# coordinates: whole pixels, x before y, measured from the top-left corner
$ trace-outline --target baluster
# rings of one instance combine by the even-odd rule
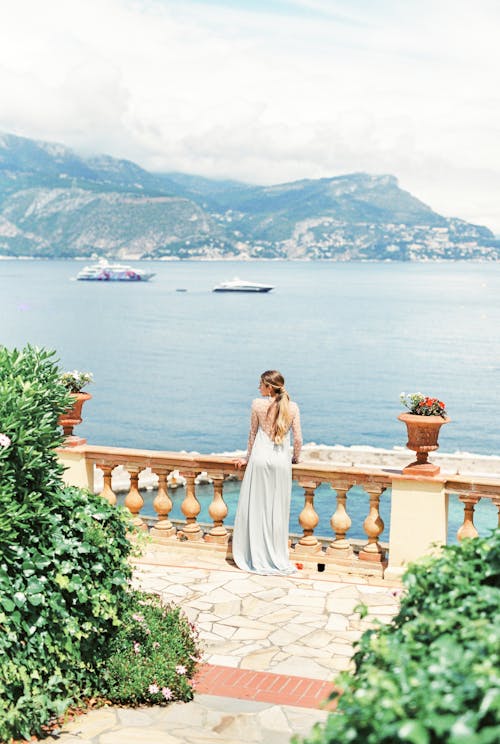
[[[178,533],[178,537],[194,541],[203,540],[203,535],[202,531],[196,520],[201,508],[196,496],[195,489],[195,478],[196,474],[192,472],[183,473],[186,479],[186,495],[181,505],[181,509],[186,519],[186,523]]]
[[[227,544],[229,537],[227,530],[223,523],[228,513],[228,509],[223,497],[223,489],[224,475],[221,473],[211,474],[210,475],[213,481],[213,499],[208,508],[209,514],[213,521],[213,526],[205,536],[205,541],[226,544]]]
[[[167,477],[171,471],[165,467],[161,466],[154,466],[154,471],[158,476],[158,489],[157,494],[153,502],[153,506],[158,516],[158,520],[154,525],[150,531],[151,535],[157,538],[175,538],[176,534],[176,530],[169,519],[169,514],[172,508],[172,502],[168,494],[167,481]]]
[[[335,534],[335,538],[327,548],[326,553],[337,560],[346,561],[350,563],[353,555],[353,551],[349,539],[346,538],[346,534],[351,527],[352,521],[346,510],[347,493],[350,487],[331,486],[336,490],[336,511],[332,516],[330,522],[332,529]]]
[[[385,559],[385,551],[378,542],[378,538],[384,529],[384,523],[380,515],[379,510],[380,496],[386,490],[385,487],[376,486],[364,487],[369,495],[369,513],[363,524],[363,528],[368,537],[368,542],[362,549],[359,554],[359,559],[374,562],[383,562]]]
[[[139,514],[139,513],[145,503],[139,491],[138,486],[139,473],[142,469],[138,466],[132,465],[127,465],[126,468],[130,476],[130,489],[125,499],[124,505],[131,513],[133,517],[132,522],[138,528],[147,532],[147,526]]]
[[[463,523],[457,531],[457,538],[460,542],[465,538],[473,538],[478,536],[478,532],[474,525],[474,512],[475,506],[479,501],[481,497],[479,495],[469,494],[467,495],[459,495],[459,499],[464,505],[464,518]]]
[[[103,489],[99,495],[104,498],[112,505],[116,505],[117,499],[115,494],[112,489],[111,483],[112,479],[112,472],[115,466],[111,464],[105,463],[97,463],[96,466],[102,471],[103,475],[103,483],[104,481]]]
[[[317,525],[319,521],[319,517],[314,508],[314,498],[315,490],[320,482],[309,480],[298,480],[299,485],[304,488],[304,498],[305,500],[304,507],[299,516],[299,522],[303,530],[303,535],[295,545],[294,552],[299,553],[314,553],[321,552],[322,548],[321,544],[314,535],[314,529]]]

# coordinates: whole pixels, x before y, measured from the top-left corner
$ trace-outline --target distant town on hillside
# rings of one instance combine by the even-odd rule
[[[499,260],[500,242],[489,229],[457,218],[444,218],[399,186],[395,176],[360,173],[267,186],[258,186],[179,173],[150,173],[130,161],[105,156],[83,157],[63,145],[38,141],[9,134],[0,134],[0,257],[81,258],[96,256],[136,259],[215,259],[373,260],[408,261],[473,259]]]

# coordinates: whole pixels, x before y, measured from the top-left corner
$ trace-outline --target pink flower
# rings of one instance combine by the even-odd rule
[[[5,448],[6,448],[11,445],[11,439],[6,435],[2,433],[0,433],[0,447]]]
[[[163,687],[161,691],[161,692],[166,701],[173,699],[173,693],[170,688],[166,687]]]
[[[133,648],[135,654],[139,654],[140,653],[140,649],[141,647],[139,643],[134,641]]]
[[[187,670],[187,668],[183,665],[178,665],[175,667],[175,671],[180,675],[182,675],[186,674]]]
[[[144,618],[142,614],[136,613],[132,615],[132,619],[140,623],[144,622]]]
[[[160,647],[160,643],[155,641],[152,644],[153,648],[155,648],[155,649]]]
[[[150,685],[148,689],[151,694],[155,694],[159,693],[160,690],[157,684],[154,683]]]

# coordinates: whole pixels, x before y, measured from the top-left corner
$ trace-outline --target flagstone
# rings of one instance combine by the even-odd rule
[[[256,584],[253,579],[237,579],[231,581],[224,585],[224,588],[228,591],[238,595],[244,595],[253,594],[256,588]]]
[[[260,712],[256,715],[262,727],[262,728],[273,731],[281,731],[286,732],[290,735],[293,733],[289,721],[279,706],[275,705]]]
[[[255,597],[263,601],[272,602],[273,600],[286,595],[287,593],[286,589],[281,587],[273,587],[275,588],[270,588],[263,591],[259,591],[255,593]]]
[[[398,611],[398,607],[393,604],[389,605],[381,604],[383,605],[369,605],[369,616],[376,615],[388,615],[393,616]]]
[[[288,589],[294,588],[296,585],[295,580],[287,578],[282,576],[274,575],[254,575],[253,579],[259,587],[265,587],[276,588],[276,587]]]
[[[213,730],[225,736],[229,735],[234,737],[241,742],[258,741],[261,737],[261,727],[255,716],[245,713],[235,715],[228,715],[223,717],[221,721]]]
[[[361,604],[362,602],[358,596],[342,598],[337,597],[334,595],[330,595],[326,601],[326,607],[327,611],[332,612],[349,615],[353,612],[355,607]]]
[[[322,666],[317,662],[309,658],[302,656],[291,656],[289,659],[279,663],[271,665],[269,671],[279,674],[283,674],[296,676],[299,675],[304,677],[322,680],[328,680],[331,676],[331,671]]]
[[[316,648],[323,648],[329,644],[332,640],[332,634],[323,630],[319,630],[309,634],[302,637],[301,642],[305,645],[309,647]]]
[[[325,629],[328,630],[347,630],[350,625],[352,625],[347,618],[343,615],[334,613],[330,613]]]
[[[340,588],[334,590],[330,595],[339,598],[346,598],[350,599],[352,597],[357,597],[359,601],[361,595],[359,590],[357,586],[349,585],[351,586],[344,586]]]
[[[177,597],[185,597],[193,593],[193,589],[189,586],[177,584],[169,584],[163,591],[163,593],[167,593],[172,594]]]
[[[217,635],[223,638],[231,638],[235,632],[235,628],[231,626],[224,625],[217,622],[212,623],[212,632]]]
[[[117,711],[118,721],[122,726],[129,727],[139,726],[146,727],[153,725],[153,721],[150,712],[153,708],[119,708]]]
[[[263,671],[268,670],[270,664],[277,652],[276,648],[266,648],[247,655],[241,660],[240,669],[247,669],[259,671]]]
[[[119,729],[102,734],[99,738],[99,744],[144,744],[145,735],[142,727],[136,727],[130,728],[120,727]],[[159,729],[148,728],[147,735],[147,739],[158,744],[179,744],[179,740],[176,736]]]
[[[345,582],[338,582],[327,580],[323,580],[319,581],[312,581],[311,588],[317,591],[328,593],[330,593],[339,589],[346,587]]]
[[[117,723],[116,711],[104,708],[92,711],[90,715],[84,716],[80,716],[71,721],[64,726],[64,731],[76,735],[91,739],[104,730],[113,728]]]
[[[363,600],[368,605],[378,604],[383,605],[394,605],[398,604],[397,598],[393,596],[392,592],[385,590],[380,590],[377,592],[367,592],[364,588],[360,591],[360,595]]]
[[[342,655],[350,657],[353,655],[353,649],[352,645],[348,644],[344,644],[336,642],[333,642],[328,645],[325,650],[328,654],[337,655]]]
[[[275,631],[269,635],[269,639],[273,644],[285,647],[292,643],[298,639],[308,635],[309,632],[309,628],[305,628],[303,625],[291,623]]]
[[[339,656],[335,656],[328,660],[328,664],[331,669],[338,671],[345,671],[354,670],[354,663],[352,659],[345,656]]]
[[[210,601],[214,604],[233,601],[235,597],[233,593],[228,591],[224,588],[220,587],[208,593],[206,591],[204,594],[205,599]]]
[[[241,611],[241,599],[234,599],[226,602],[218,603],[214,604],[213,610],[215,614],[219,617],[225,617],[237,614]]]
[[[308,709],[296,706],[282,706],[283,712],[290,724],[292,731],[296,734],[303,736],[310,734],[312,726],[315,722],[325,722],[329,714],[328,711],[317,709]]]
[[[243,644],[239,643],[237,648],[234,650],[234,654],[241,658],[253,652],[258,650],[262,650],[270,647],[270,643],[267,639],[263,640],[261,639],[259,643],[253,643]]]
[[[300,594],[294,594],[290,593],[274,600],[277,604],[281,604],[291,606],[314,608],[323,609],[325,604],[325,600],[323,597],[313,596],[307,596]]]
[[[233,626],[238,627],[242,627],[258,629],[265,629],[270,632],[271,628],[267,622],[263,622],[253,619],[238,615],[235,615],[228,618],[224,618],[223,621],[221,619],[221,624]]]
[[[239,657],[231,655],[216,654],[212,654],[206,662],[213,665],[217,665],[237,668],[240,661]]]
[[[325,612],[324,608],[321,608],[318,612],[312,613],[314,612],[301,611],[298,617],[303,624],[317,628],[322,626],[326,624],[328,617],[328,613]]]
[[[266,616],[266,623],[271,623],[276,626],[279,623],[286,623],[294,618],[298,617],[301,614],[295,610],[278,610],[277,612],[273,612]]]
[[[334,635],[330,639],[335,642],[349,641],[351,644],[357,642],[360,638],[363,632],[359,630],[346,630],[344,631],[336,631]]]
[[[183,607],[186,606],[190,606],[202,611],[209,610],[213,607],[213,603],[208,601],[196,598],[197,599],[190,599],[188,603],[183,603]]]
[[[264,629],[244,627],[239,627],[234,634],[233,638],[236,639],[248,640],[253,639],[262,639],[267,638],[269,632],[268,629]]]

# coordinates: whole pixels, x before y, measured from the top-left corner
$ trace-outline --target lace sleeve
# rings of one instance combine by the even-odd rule
[[[256,408],[254,402],[252,405],[250,425],[246,457],[247,461],[249,459],[257,432],[259,423]]]
[[[297,463],[300,457],[303,440],[302,439],[302,435],[300,417],[300,411],[297,405],[296,412],[292,420],[291,426],[293,438],[293,457],[292,462]]]

